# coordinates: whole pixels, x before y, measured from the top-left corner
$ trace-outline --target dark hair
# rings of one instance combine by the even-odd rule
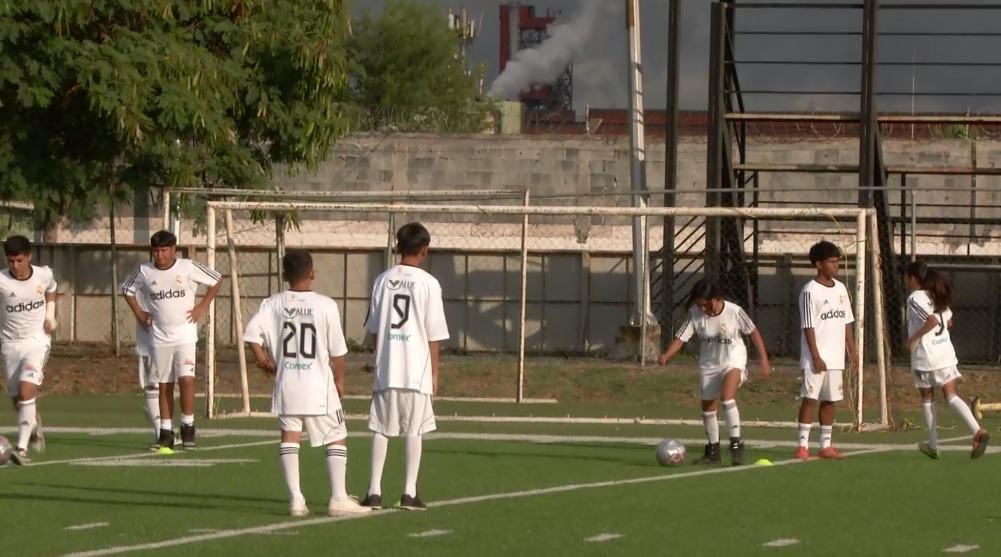
[[[905,275],[915,278],[931,298],[936,312],[941,312],[948,308],[951,304],[951,287],[946,278],[939,273],[929,268],[924,262],[915,261],[908,264]]]
[[[708,279],[701,279],[695,283],[690,291],[687,303],[687,307],[691,307],[699,298],[707,301],[722,298],[716,283]]]
[[[295,282],[307,279],[313,268],[313,261],[311,255],[308,251],[300,249],[287,249],[282,261],[284,277],[287,282]]]
[[[4,252],[5,256],[9,257],[21,255],[30,255],[31,251],[31,242],[24,236],[17,235],[9,237],[4,243]]]
[[[405,256],[411,256],[419,254],[422,249],[430,244],[431,239],[430,234],[426,228],[421,224],[417,222],[413,222],[405,225],[400,228],[397,233],[398,251]]]
[[[150,245],[152,249],[164,247],[176,246],[177,242],[177,237],[169,231],[165,230],[160,230],[152,235],[150,241]]]
[[[809,254],[811,264],[814,265],[819,262],[835,257],[840,257],[841,255],[840,249],[834,243],[824,240],[823,240],[813,245],[810,249]]]

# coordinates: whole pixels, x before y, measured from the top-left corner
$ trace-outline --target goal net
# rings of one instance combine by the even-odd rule
[[[282,232],[281,245],[310,249],[316,272],[315,290],[338,301],[350,349],[362,341],[371,285],[376,276],[396,260],[389,250],[397,227],[410,221],[422,221],[433,236],[427,268],[441,282],[451,337],[442,348],[457,354],[504,354],[502,372],[486,373],[485,380],[511,386],[485,389],[495,395],[502,389],[515,401],[526,401],[525,388],[534,356],[631,359],[651,365],[686,313],[685,300],[697,279],[712,278],[725,298],[745,307],[765,339],[774,366],[798,369],[800,335],[798,305],[799,290],[815,273],[807,255],[812,244],[824,238],[838,245],[842,255],[839,277],[849,288],[856,319],[855,332],[861,364],[858,373],[846,373],[845,397],[854,412],[857,428],[889,425],[883,311],[879,265],[875,215],[866,209],[658,208],[558,206],[533,206],[501,200],[469,200],[463,203],[307,202],[293,200],[207,203],[208,263],[230,279],[211,312],[207,339],[209,415],[221,417],[266,414],[271,384],[249,367],[241,341],[242,328],[263,299],[281,289],[274,279],[275,236],[252,231],[252,213],[293,213],[296,225]],[[645,232],[648,280],[634,280],[633,223]],[[355,354],[356,364],[371,357]],[[686,350],[697,354],[697,341]]]

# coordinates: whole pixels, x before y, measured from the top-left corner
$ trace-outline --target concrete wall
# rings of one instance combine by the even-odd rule
[[[628,205],[629,177],[628,143],[625,138],[468,137],[380,136],[344,138],[316,173],[276,174],[275,184],[287,189],[340,191],[529,189],[536,205]],[[572,218],[534,219],[528,285],[529,349],[552,351],[609,350],[617,327],[629,317],[629,232],[625,218]],[[434,221],[437,250],[429,266],[442,282],[453,332],[452,346],[469,349],[513,349],[517,342],[519,218],[469,215],[402,215]],[[307,245],[318,249],[319,290],[338,299],[344,311],[348,337],[360,340],[370,282],[385,263],[385,215],[304,215],[315,232],[290,233],[289,245]],[[39,251],[38,259],[55,267],[72,310],[63,305],[61,335],[91,342],[111,339],[109,226],[106,218],[86,225],[65,225],[56,232],[56,243]],[[1001,256],[1001,242],[984,239],[999,236],[996,227],[977,226],[977,239],[964,238],[970,225],[922,225],[921,218],[948,216],[968,220],[972,200],[978,218],[1001,218],[1001,177],[979,177],[976,194],[959,190],[969,185],[969,177],[911,176],[907,184],[921,188],[952,187],[954,191],[919,193],[919,254]],[[793,303],[806,274],[777,264],[785,253],[793,254],[798,262],[817,235],[850,237],[851,223],[809,224],[763,222],[766,242],[757,320],[774,350],[793,354],[797,349]],[[957,320],[957,336],[962,335],[964,356],[981,359],[997,356],[999,281],[992,273],[952,273],[957,289],[957,312],[971,317]],[[855,174],[770,174],[759,176],[762,206],[854,205],[858,199]],[[774,163],[847,164],[857,160],[857,141],[828,139],[822,141],[774,142],[753,139],[747,153],[751,160]],[[972,166],[970,143],[964,139],[932,142],[885,141],[883,153],[888,164]],[[116,221],[119,244],[118,278],[147,256],[139,244],[162,224],[160,207],[144,200]],[[687,140],[680,145],[678,206],[704,206],[705,142]],[[275,290],[274,261],[247,253],[239,268],[243,271],[244,320],[262,298]],[[273,245],[273,228],[240,220],[238,244],[244,249]],[[653,189],[663,185],[663,142],[648,144],[648,182]],[[982,165],[995,165],[1001,154],[1000,141],[978,141],[977,156]],[[220,339],[232,339],[227,288],[219,305]],[[203,245],[205,239],[186,221],[181,242],[189,246]],[[344,220],[370,219],[365,233],[345,235]],[[132,329],[127,308],[120,303],[119,314],[126,338]],[[228,267],[225,254],[220,253],[218,267]],[[655,250],[661,233],[653,232]],[[482,198],[463,201],[490,204]],[[544,227],[559,231],[547,236]]]

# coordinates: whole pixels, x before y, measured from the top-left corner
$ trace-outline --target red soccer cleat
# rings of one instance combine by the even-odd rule
[[[838,452],[833,446],[829,446],[829,447],[822,449],[818,452],[818,457],[822,459],[843,459],[845,456]]]
[[[808,448],[803,446],[799,446],[796,451],[795,458],[801,460],[809,460],[810,456]]]

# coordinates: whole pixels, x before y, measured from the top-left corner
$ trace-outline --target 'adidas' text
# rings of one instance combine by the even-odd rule
[[[21,302],[15,305],[7,305],[5,309],[7,313],[17,313],[27,311],[31,311],[39,309],[45,306],[45,299],[40,299],[32,302]]]
[[[150,299],[156,301],[160,300],[178,298],[182,298],[186,297],[186,291],[182,290],[165,290],[163,291],[153,292],[150,297]]]

